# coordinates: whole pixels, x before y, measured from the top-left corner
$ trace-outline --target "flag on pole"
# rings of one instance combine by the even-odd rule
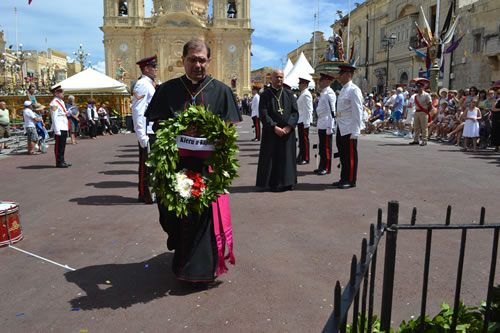
[[[430,42],[432,41],[432,31],[429,24],[427,20],[422,6],[420,6],[424,21],[425,25],[425,29],[424,30],[426,33],[427,40]]]
[[[414,48],[410,46],[409,48],[410,50],[415,52],[417,56],[422,57],[426,58],[424,57],[426,57],[426,53],[425,53]]]
[[[416,21],[415,23],[417,30],[419,38],[419,39],[421,43],[424,47],[429,47],[429,42],[424,35],[422,31],[418,25]]]
[[[30,5],[32,1],[33,0],[28,0],[28,4]]]
[[[453,13],[455,6],[455,1],[457,0],[452,0],[450,4],[450,7],[448,12],[442,29],[441,30],[440,36],[441,40],[443,40],[449,29],[452,22],[453,17]]]
[[[458,47],[464,36],[463,34],[459,39],[458,39],[445,50],[445,53],[450,53],[452,52]]]

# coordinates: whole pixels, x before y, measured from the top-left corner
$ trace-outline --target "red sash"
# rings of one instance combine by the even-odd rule
[[[417,111],[425,112],[428,116],[429,118],[428,120],[429,122],[432,121],[432,116],[428,110],[422,107],[418,101],[418,99],[416,95],[415,98],[415,102],[417,106],[420,110]]]
[[[54,99],[61,107],[65,113],[67,117],[67,111],[64,105],[60,102],[59,101],[58,99]],[[68,130],[72,129],[71,128],[71,126],[69,118],[67,118],[68,124]]]

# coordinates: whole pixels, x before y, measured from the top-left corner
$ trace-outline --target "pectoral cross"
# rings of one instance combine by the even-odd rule
[[[284,111],[281,107],[277,110],[278,112],[278,114],[279,112],[282,116]]]

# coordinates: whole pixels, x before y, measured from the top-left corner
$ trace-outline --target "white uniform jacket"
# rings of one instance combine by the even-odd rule
[[[260,96],[258,93],[252,98],[251,103],[251,111],[252,109],[251,115],[252,119],[254,117],[259,117],[259,108]]]
[[[316,111],[318,119],[317,120],[317,129],[327,130],[327,134],[332,134],[335,126],[335,122],[331,113],[335,114],[336,110],[336,96],[334,92],[331,87],[325,87],[321,93]]]
[[[141,147],[146,148],[149,141],[147,134],[147,129],[146,118],[143,116],[155,92],[155,88],[153,85],[153,80],[145,75],[142,75],[135,85],[133,90],[132,105],[132,112],[134,127],[137,137]]]
[[[304,89],[301,93],[297,101],[297,103],[299,115],[298,123],[303,123],[305,128],[309,128],[311,122],[313,109],[312,96],[308,89]]]
[[[350,81],[345,84],[340,92],[337,107],[336,119],[339,130],[342,136],[350,134],[352,139],[358,139],[361,130],[365,128],[365,126],[362,120],[363,112],[363,98],[360,88]]]
[[[61,135],[61,131],[68,131],[69,127],[69,123],[67,111],[64,104],[64,101],[58,98],[54,98],[50,104],[51,113],[52,125],[51,129],[53,130],[55,135]],[[55,111],[52,108],[57,107]]]

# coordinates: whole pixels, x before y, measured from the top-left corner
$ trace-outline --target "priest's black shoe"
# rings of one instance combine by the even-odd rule
[[[304,160],[299,160],[301,161],[297,161],[297,165],[304,165],[310,163],[308,161]]]
[[[339,181],[333,182],[331,185],[335,187],[339,187],[339,186],[341,183],[340,179]]]
[[[356,187],[356,184],[354,183],[341,183],[339,186],[340,189],[347,189]]]
[[[320,170],[315,174],[320,175],[325,175],[329,173],[328,171],[324,170]]]
[[[58,168],[67,168],[70,166],[65,163],[62,163],[55,166]]]

